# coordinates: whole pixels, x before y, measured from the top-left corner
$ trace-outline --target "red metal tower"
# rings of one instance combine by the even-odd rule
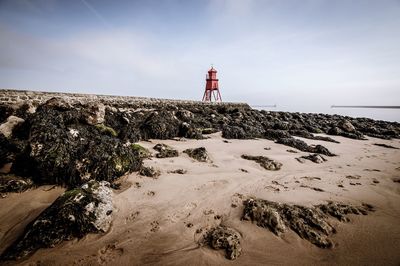
[[[206,76],[206,85],[205,90],[202,101],[206,102],[210,102],[214,100],[213,99],[217,102],[221,102],[222,100],[218,85],[218,80],[216,76],[217,71],[212,67],[211,68]]]

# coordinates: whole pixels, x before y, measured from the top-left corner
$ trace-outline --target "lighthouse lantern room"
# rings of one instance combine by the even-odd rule
[[[217,71],[212,67],[211,68],[206,76],[206,85],[205,90],[202,101],[205,102],[210,102],[214,101],[217,102],[221,102],[222,100],[221,95],[219,89],[217,75],[216,76]]]

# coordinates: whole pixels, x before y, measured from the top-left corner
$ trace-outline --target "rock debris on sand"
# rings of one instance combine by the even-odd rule
[[[398,148],[390,145],[379,143],[375,143],[374,145],[386,148],[393,149],[400,149]]]
[[[209,246],[214,249],[225,249],[226,258],[233,260],[237,259],[240,255],[242,250],[241,245],[241,235],[237,231],[232,228],[227,227],[222,225],[220,225],[207,231],[204,237],[203,241]]]
[[[337,230],[329,223],[327,215],[334,217],[341,221],[349,221],[348,214],[361,214],[366,215],[368,212],[373,211],[373,206],[365,204],[361,206],[353,206],[345,204],[330,202],[326,204],[317,205],[313,207],[309,207],[279,203],[261,199],[249,199],[244,201],[244,209],[242,219],[256,222],[257,225],[268,229],[278,236],[290,229],[298,234],[302,238],[321,248],[329,248],[333,246],[332,241],[328,237]]]
[[[243,159],[256,161],[258,163],[264,168],[267,170],[271,170],[273,171],[280,170],[282,166],[282,163],[276,161],[268,158],[269,157],[261,156],[243,155],[241,156]]]
[[[139,172],[140,175],[153,178],[157,178],[161,174],[160,170],[157,169],[152,166],[142,166]]]
[[[328,160],[326,159],[321,155],[319,154],[311,154],[307,156],[301,156],[300,158],[296,158],[299,162],[303,163],[303,161],[299,159],[304,159],[309,160],[315,163],[322,163]]]

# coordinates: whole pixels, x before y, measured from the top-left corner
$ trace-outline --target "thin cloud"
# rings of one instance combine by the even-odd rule
[[[112,28],[111,24],[99,13],[96,9],[85,0],[81,0],[81,1],[95,16],[104,23],[107,27]]]

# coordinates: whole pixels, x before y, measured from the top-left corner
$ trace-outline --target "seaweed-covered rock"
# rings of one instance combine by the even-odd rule
[[[249,199],[244,201],[244,209],[242,219],[256,222],[257,226],[267,228],[275,234],[279,235],[284,232],[289,228],[298,234],[302,238],[321,248],[330,248],[333,244],[329,236],[337,230],[328,222],[328,215],[338,218],[341,221],[349,221],[347,214],[366,214],[374,209],[370,205],[356,206],[330,202],[327,204],[323,204],[312,207],[308,207],[297,205],[284,204],[261,199]]]
[[[291,136],[288,131],[283,130],[267,129],[264,134],[264,138],[271,140],[277,140],[282,139],[291,138]],[[288,144],[283,144],[286,145]],[[294,140],[296,140],[295,138]]]
[[[398,149],[400,148],[394,147],[395,146],[379,143],[375,143],[372,145],[374,145],[386,148],[393,149]]]
[[[172,112],[166,111],[159,111],[161,112],[153,111],[147,118],[140,127],[140,129],[143,139],[151,139],[149,138],[158,139],[170,139],[174,137],[178,136],[180,123],[178,119],[174,116]]]
[[[160,170],[156,169],[152,166],[142,166],[139,172],[140,175],[148,177],[157,178],[161,174]]]
[[[321,145],[317,145],[313,146],[309,146],[308,152],[317,153],[329,156],[336,156],[336,155],[332,153],[325,147]]]
[[[278,162],[268,158],[269,157],[261,156],[243,155],[241,156],[243,159],[256,161],[258,163],[264,168],[267,170],[271,170],[275,171],[276,170],[280,170],[282,166],[282,163]]]
[[[17,192],[21,192],[25,191],[33,186],[33,183],[31,179],[27,178],[23,178],[10,174],[6,174],[4,175],[0,175],[0,193]]]
[[[89,233],[106,232],[111,225],[113,208],[112,197],[112,191],[109,187],[109,183],[104,181],[98,182],[92,180],[78,188],[67,191],[62,195],[49,207],[45,210],[33,221],[27,226],[22,236],[6,250],[1,256],[1,260],[12,260],[27,257],[40,248],[50,248],[64,241],[82,237]]]
[[[317,205],[316,208],[320,209],[324,213],[336,218],[340,221],[347,222],[349,221],[348,214],[354,214],[358,215],[362,214],[363,215],[367,215],[369,211],[370,212],[375,210],[373,206],[372,205],[363,203],[362,206],[353,206],[336,202],[331,201],[326,204]]]
[[[277,139],[276,143],[281,144],[295,148],[302,151],[323,154],[329,156],[335,156],[335,154],[331,153],[327,148],[321,145],[311,146],[310,146],[302,140],[289,137],[291,138],[281,138]]]
[[[175,157],[179,156],[179,155],[178,151],[169,146],[165,144],[157,144],[152,148],[159,152],[156,155],[157,158],[168,158]]]
[[[309,145],[302,140],[293,138],[291,137],[287,137],[289,138],[281,138],[277,139],[276,143],[281,144],[295,148],[301,151],[308,151],[309,147]]]
[[[305,156],[301,156],[300,158],[309,160],[315,163],[322,163],[326,161],[327,161],[322,155],[318,154],[312,154]]]
[[[138,153],[140,158],[144,159],[149,158],[151,157],[151,153],[148,149],[144,147],[139,144],[132,144],[132,146],[131,147]]]
[[[200,162],[206,162],[210,160],[207,151],[204,147],[198,147],[200,148],[188,149],[184,150],[183,152],[187,154],[192,158]]]
[[[244,139],[248,138],[244,129],[238,126],[225,126],[222,131],[222,136],[223,138],[232,139]]]
[[[91,179],[111,181],[121,176],[127,172],[137,171],[143,162],[137,150],[128,145],[124,145],[114,134],[105,134],[103,130],[98,128],[99,124],[95,126],[89,125],[82,118],[80,111],[76,108],[71,108],[66,104],[51,100],[45,104],[39,107],[34,115],[30,118],[29,125],[22,129],[29,132],[26,146],[16,157],[12,169],[19,176],[31,176],[36,183],[79,185]]]
[[[5,137],[1,132],[0,135],[0,168],[5,164],[12,161],[12,159],[15,149],[14,145],[10,142],[10,140]]]
[[[206,242],[211,248],[216,249],[224,249],[226,253],[226,258],[233,260],[237,259],[240,255],[242,250],[240,240],[241,240],[241,236],[235,229],[229,228],[225,226],[220,225],[216,227],[211,229],[207,233],[206,238]]]
[[[182,174],[186,174],[187,172],[187,170],[183,169],[177,169],[170,171],[167,173]]]

